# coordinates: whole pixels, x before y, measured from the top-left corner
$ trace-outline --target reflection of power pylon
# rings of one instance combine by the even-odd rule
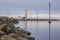
[[[32,31],[32,12],[31,14],[31,33]]]
[[[37,16],[36,20],[37,18],[36,25],[36,32],[37,34],[36,33],[37,39],[38,40],[39,40],[38,37],[39,39],[38,32],[38,10],[36,10],[36,18]]]
[[[51,3],[49,1],[49,40],[51,40],[51,12],[50,14]]]
[[[25,20],[27,20],[27,10],[25,10]],[[25,21],[25,28],[23,29],[27,29],[27,21]]]

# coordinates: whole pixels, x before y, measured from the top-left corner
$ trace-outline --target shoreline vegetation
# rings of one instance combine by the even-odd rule
[[[0,15],[0,40],[35,40],[35,38],[30,36],[31,34],[31,33],[25,30],[20,28],[21,27],[15,27],[14,24],[18,24],[19,22],[19,20],[17,19],[6,17],[2,16],[2,18]]]

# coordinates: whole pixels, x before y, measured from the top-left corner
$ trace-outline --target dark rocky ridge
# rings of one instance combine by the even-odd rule
[[[49,21],[49,19],[18,19],[21,21]],[[51,19],[51,21],[60,21],[59,19]]]

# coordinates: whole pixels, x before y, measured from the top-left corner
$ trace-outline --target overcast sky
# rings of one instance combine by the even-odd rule
[[[51,2],[51,14],[58,14],[58,17],[60,17],[59,15],[60,15],[60,0],[0,0],[0,15],[7,15],[7,12],[9,13],[9,16],[19,16],[23,14],[24,15],[25,12],[25,9],[28,9],[28,15],[29,13],[31,14],[31,13],[36,14],[36,9],[40,10],[38,12],[39,14],[46,14],[47,15],[49,11],[47,11],[49,9],[49,5],[48,5],[49,4],[49,1]],[[30,10],[32,10],[30,11]],[[8,11],[7,10],[8,10]],[[22,11],[23,10],[23,11]],[[46,13],[47,13],[47,14]],[[43,16],[43,15],[42,16]],[[55,16],[56,16],[56,15]]]
[[[44,10],[48,10],[48,6],[49,0],[0,0],[0,10],[5,9],[6,10],[8,8],[13,10],[14,9],[18,10],[25,9],[35,9]],[[60,10],[60,6],[59,3],[60,5],[60,0],[50,0],[51,4],[51,9],[54,10],[58,10],[59,11]]]

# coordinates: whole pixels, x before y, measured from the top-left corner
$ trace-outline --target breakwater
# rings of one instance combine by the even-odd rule
[[[49,19],[19,19],[17,20],[24,21],[49,21]],[[51,21],[60,21],[59,19],[51,19]]]
[[[35,38],[30,36],[32,34],[30,32],[20,28],[21,27],[16,27],[13,25],[19,23],[19,21],[17,19],[5,17],[0,17],[0,40],[35,40]]]

